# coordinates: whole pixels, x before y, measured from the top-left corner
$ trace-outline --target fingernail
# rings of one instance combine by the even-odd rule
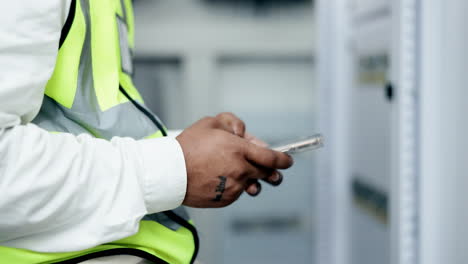
[[[262,188],[261,184],[257,182],[256,185],[256,189],[257,189],[256,193],[251,196],[258,196],[260,193],[262,189]]]
[[[276,172],[275,175],[274,174],[270,180],[270,182],[273,186],[277,186],[281,184],[283,180],[283,176],[280,172]]]
[[[272,183],[273,182],[277,182],[280,178],[280,176],[278,172],[275,172],[273,176],[271,178]]]

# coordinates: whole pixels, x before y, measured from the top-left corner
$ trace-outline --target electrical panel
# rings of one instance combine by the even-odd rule
[[[351,28],[351,64],[352,86],[350,96],[350,119],[349,172],[351,193],[350,222],[349,237],[350,263],[357,264],[385,264],[390,263],[390,237],[389,212],[392,157],[392,104],[394,92],[390,79],[392,58],[391,51],[391,25],[388,1],[374,1],[356,0],[351,7],[351,18],[353,22]]]

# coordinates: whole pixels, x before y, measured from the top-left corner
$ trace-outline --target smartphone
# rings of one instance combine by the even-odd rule
[[[278,151],[289,154],[294,154],[298,153],[312,150],[323,147],[323,137],[321,134],[318,134],[298,140],[289,141],[288,143],[277,146],[272,147],[272,149]]]

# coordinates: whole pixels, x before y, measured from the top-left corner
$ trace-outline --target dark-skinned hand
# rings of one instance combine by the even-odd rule
[[[180,144],[184,153],[187,171],[187,191],[183,204],[187,206],[205,208],[226,206],[237,200],[244,190],[251,195],[257,195],[260,189],[259,178],[275,184],[279,180],[277,169],[285,169],[290,167],[293,162],[290,156],[280,152],[274,151],[263,146],[255,144],[255,140],[245,133],[245,126],[243,122],[231,113],[224,113],[214,117],[203,118],[185,130],[176,138]]]

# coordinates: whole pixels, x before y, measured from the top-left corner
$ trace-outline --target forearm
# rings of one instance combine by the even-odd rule
[[[145,214],[173,209],[180,205],[185,195],[186,182],[184,158],[177,141],[168,138],[138,141],[127,138],[115,138],[110,142],[83,135],[76,137],[69,134],[51,134],[33,125],[27,125],[4,130],[0,134],[0,151],[1,155],[0,172],[0,192],[2,196],[0,203],[0,240],[2,245],[25,248],[40,251],[69,251],[83,249],[129,236],[137,231],[139,221]]]

